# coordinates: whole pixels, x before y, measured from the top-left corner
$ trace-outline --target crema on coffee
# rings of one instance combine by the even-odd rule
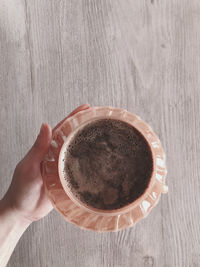
[[[131,203],[141,196],[148,186],[152,174],[153,168],[152,152],[147,142],[141,133],[137,129],[125,122],[113,119],[97,119],[87,124],[77,132],[72,138],[65,152],[64,165],[64,174],[65,180],[71,191],[80,201],[91,207],[103,210],[113,210],[121,208]]]

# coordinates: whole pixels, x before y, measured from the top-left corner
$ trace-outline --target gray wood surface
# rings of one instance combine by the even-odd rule
[[[133,228],[116,233],[108,233],[100,234],[82,230],[64,221],[61,216],[54,211],[44,219],[31,225],[21,239],[10,260],[9,267],[108,267],[167,266],[171,267],[200,266],[200,135],[200,4],[200,0],[87,0],[0,0],[0,120],[1,124],[0,139],[1,148],[0,153],[0,198],[4,194],[10,183],[13,171],[16,164],[31,146],[43,121],[47,121],[53,126],[79,104],[86,103],[93,105],[109,105],[125,108],[137,114],[151,125],[162,141],[167,157],[169,194],[162,196],[159,203],[149,216]]]

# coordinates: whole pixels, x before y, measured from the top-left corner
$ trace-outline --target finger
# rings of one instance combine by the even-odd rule
[[[40,129],[40,133],[39,133],[35,142],[32,147],[29,151],[25,157],[28,161],[28,159],[32,161],[38,161],[38,162],[42,161],[49,147],[51,141],[52,135],[51,127],[46,123],[43,123]]]
[[[70,113],[68,117],[70,117],[75,114],[82,110],[84,110],[90,108],[90,105],[88,104],[84,104],[78,107]]]
[[[74,110],[66,117],[60,122],[59,122],[53,130],[54,131],[68,118],[72,116],[80,111],[90,108],[90,105],[88,104],[84,104],[78,107]]]

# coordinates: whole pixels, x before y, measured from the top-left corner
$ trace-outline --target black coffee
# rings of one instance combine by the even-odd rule
[[[67,151],[65,153],[65,175],[67,183],[70,187],[72,192],[76,197],[89,206],[100,209],[106,210],[117,209],[129,204],[141,196],[147,187],[149,183],[153,168],[152,154],[148,144],[140,132],[130,125],[119,120],[109,119],[99,119],[88,124],[83,128],[78,131],[71,141]]]

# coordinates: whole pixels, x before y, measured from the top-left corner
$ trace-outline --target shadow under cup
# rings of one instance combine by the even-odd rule
[[[61,182],[65,191],[72,201],[85,209],[101,213],[114,212],[120,211],[125,209],[131,205],[144,194],[150,182],[153,171],[153,158],[151,148],[143,135],[134,127],[128,123],[117,119],[103,117],[101,118],[93,119],[82,124],[68,136],[60,151],[58,169]]]

